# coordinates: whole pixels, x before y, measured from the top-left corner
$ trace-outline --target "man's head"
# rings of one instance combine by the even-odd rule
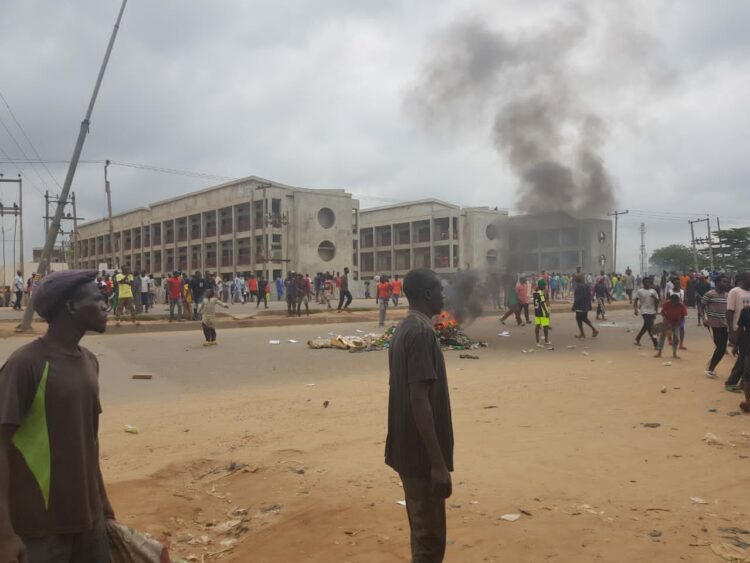
[[[652,284],[652,279],[649,277],[645,277],[642,282],[645,289],[650,289]]]
[[[730,289],[730,281],[727,275],[721,275],[716,278],[715,284],[717,291],[724,293]]]
[[[543,290],[546,288],[546,283],[544,279],[540,279],[537,281],[537,285],[538,289]]]
[[[399,280],[399,275],[397,274],[394,275],[394,280],[397,281]]]
[[[409,302],[410,308],[419,310],[430,316],[438,315],[443,309],[444,303],[442,291],[442,284],[434,272],[428,269],[415,269],[408,272],[404,278],[403,283],[403,290]]]
[[[347,275],[349,274],[349,269],[350,268],[346,267],[344,269],[344,274]]]
[[[194,276],[196,278],[201,278],[202,276],[201,272],[198,270],[196,270]]]
[[[672,293],[670,296],[670,302],[674,304],[678,304],[679,302],[679,294],[675,293]]]
[[[746,271],[746,272],[741,273],[739,277],[739,286],[746,290],[750,290],[750,271]]]
[[[91,331],[102,332],[106,330],[107,306],[103,296],[95,282],[97,270],[67,270],[49,274],[40,283],[33,296],[33,303],[35,311],[51,325],[56,323],[67,322],[82,332]]]
[[[126,264],[126,265],[123,266],[122,271],[123,275],[129,275],[131,272],[130,266]]]
[[[18,276],[22,276],[22,274],[21,270],[18,270],[17,273]]]

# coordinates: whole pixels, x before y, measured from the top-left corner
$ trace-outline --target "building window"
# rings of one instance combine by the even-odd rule
[[[495,240],[497,237],[498,232],[497,227],[495,224],[488,224],[485,231],[486,235],[489,240]]]
[[[335,223],[335,216],[334,212],[330,208],[324,207],[319,210],[317,216],[319,224],[325,229],[331,228]]]
[[[334,258],[336,250],[333,242],[327,240],[320,243],[318,247],[318,254],[321,259],[326,262],[330,261]]]
[[[488,265],[492,266],[496,264],[498,259],[498,255],[496,250],[492,249],[491,249],[487,251],[486,257],[486,261]]]

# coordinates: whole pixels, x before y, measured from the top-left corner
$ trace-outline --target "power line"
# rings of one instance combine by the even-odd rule
[[[43,161],[30,138],[16,117],[7,100],[0,90],[0,96],[8,111],[16,125],[23,135],[37,158],[37,160],[44,168],[50,177],[57,186],[61,188],[62,186]]]
[[[22,174],[22,170],[15,161],[10,158],[0,145],[0,151],[6,158],[8,162],[13,164],[18,171],[19,174]],[[26,179],[31,185],[40,195],[44,195],[42,191],[31,179],[27,177]],[[1,161],[4,162],[6,161]]]
[[[24,157],[28,159],[27,155],[15,137],[0,116],[0,123],[16,146],[24,156]],[[44,180],[39,172],[33,162],[31,164],[32,169],[39,179],[43,187],[47,189],[48,187],[45,180]]]

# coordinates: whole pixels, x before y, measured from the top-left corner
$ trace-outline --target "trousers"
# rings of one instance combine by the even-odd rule
[[[747,350],[745,344],[738,344],[738,355],[729,377],[724,384],[729,385],[738,385],[743,376],[747,362],[747,369],[750,370],[750,350]]]
[[[216,329],[202,322],[202,327],[204,335],[206,342],[216,342]]]
[[[28,540],[24,540],[28,563],[110,563],[109,546],[104,519],[102,519],[92,530],[80,533],[56,535]]]
[[[710,360],[708,369],[710,371],[714,371],[726,353],[728,340],[728,331],[727,327],[712,327],[711,330],[715,346],[715,350]]]
[[[386,317],[386,313],[389,305],[389,299],[385,298],[380,300],[379,305],[379,325],[382,326],[384,325]]]
[[[338,310],[342,310],[342,307],[348,308],[352,301],[352,294],[347,290],[340,291],[340,296],[339,301]]]
[[[408,477],[400,474],[405,495],[407,513],[409,522],[412,558],[412,563],[442,563],[446,547],[446,526],[445,499],[434,496],[429,478]]]

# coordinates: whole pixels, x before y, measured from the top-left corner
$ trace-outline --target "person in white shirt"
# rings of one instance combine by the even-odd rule
[[[14,280],[14,289],[16,300],[13,307],[14,310],[21,310],[21,303],[25,287],[25,284],[22,272],[19,270]]]
[[[142,306],[147,313],[151,305],[151,291],[153,288],[153,283],[147,273],[144,273],[141,277],[141,300]]]
[[[750,307],[750,272],[744,272],[738,276],[738,286],[731,289],[727,295],[727,321],[729,340],[734,349],[733,353],[737,358],[736,362],[729,377],[725,383],[725,387],[728,391],[739,392],[742,390],[740,380],[743,374],[745,351],[742,344],[737,337],[738,325],[740,314],[745,307]]]

